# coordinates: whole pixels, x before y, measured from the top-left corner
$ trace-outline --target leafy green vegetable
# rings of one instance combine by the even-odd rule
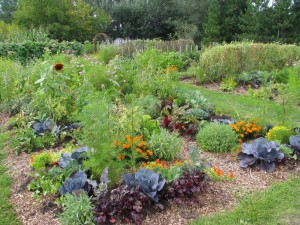
[[[58,163],[58,164],[61,168],[65,168],[70,162],[75,160],[76,161],[80,164],[81,164],[85,157],[85,153],[89,151],[88,147],[86,146],[84,146],[78,149],[73,151],[71,154],[67,153],[61,153],[61,158]]]

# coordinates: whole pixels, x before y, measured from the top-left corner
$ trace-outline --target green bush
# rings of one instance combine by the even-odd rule
[[[83,51],[83,45],[78,42],[70,42],[62,41],[64,42],[59,42],[52,40],[47,42],[43,42],[25,41],[21,43],[8,43],[0,42],[0,57],[7,57],[11,59],[17,60],[24,64],[28,62],[31,59],[37,58],[41,58],[47,50],[51,54],[55,54],[64,52],[65,53],[72,53],[76,55],[80,55]]]
[[[204,50],[200,57],[200,66],[201,72],[197,76],[198,80],[202,82],[221,81],[223,78],[237,75],[243,72],[250,72],[254,70],[269,71],[276,69],[281,69],[287,65],[291,65],[300,58],[300,47],[293,45],[267,44],[257,43],[244,42],[240,43],[234,43],[214,46]]]
[[[95,224],[94,221],[94,217],[92,209],[93,209],[90,199],[86,194],[81,194],[78,196],[74,196],[70,194],[67,194],[63,199],[62,205],[64,210],[64,212],[59,215],[59,220],[62,225],[83,225],[81,224],[91,225]]]
[[[235,146],[238,139],[237,135],[232,129],[230,126],[223,124],[212,123],[208,123],[204,128],[200,130],[196,137],[197,143],[201,148],[201,149],[205,151],[221,153],[222,152],[226,152],[230,150],[231,148]]]
[[[160,132],[153,132],[149,140],[150,148],[156,157],[163,160],[173,160],[177,158],[177,156],[181,149],[181,142],[176,133],[171,133],[167,130],[162,128],[161,127]]]

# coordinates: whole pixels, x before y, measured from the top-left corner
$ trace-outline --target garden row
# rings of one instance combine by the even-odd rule
[[[260,167],[268,172],[274,171],[276,162],[286,159],[299,159],[300,143],[299,130],[282,126],[266,127],[258,121],[236,121],[215,115],[214,109],[198,91],[182,89],[175,84],[183,71],[197,69],[198,59],[191,53],[162,53],[152,49],[135,55],[132,59],[110,56],[110,52],[105,53],[108,57],[102,55],[78,56],[70,54],[47,55],[24,68],[17,62],[6,59],[1,60],[1,85],[0,93],[1,107],[13,115],[8,127],[12,135],[10,146],[17,153],[24,151],[31,154],[30,163],[34,171],[33,178],[28,187],[35,196],[56,195],[57,203],[63,207],[64,211],[60,216],[61,224],[101,224],[107,222],[114,223],[117,215],[122,215],[125,220],[141,224],[143,209],[153,206],[160,210],[164,208],[164,201],[178,202],[187,197],[191,198],[204,191],[209,180],[220,179],[229,180],[234,179],[234,170],[225,175],[221,169],[200,161],[198,147],[190,150],[190,160],[183,160],[178,157],[181,150],[180,135],[195,135],[199,146],[203,151],[222,152],[231,151],[240,161],[241,168],[260,163]],[[37,151],[52,148],[48,151]]]

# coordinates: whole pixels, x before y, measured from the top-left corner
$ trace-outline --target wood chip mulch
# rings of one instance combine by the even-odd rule
[[[241,169],[238,162],[229,154],[215,154],[202,152],[200,158],[209,160],[215,166],[222,169],[226,173],[233,171],[236,178],[234,181],[210,182],[206,192],[199,195],[197,199],[200,200],[195,204],[188,200],[183,204],[178,205],[172,204],[162,212],[155,212],[145,216],[143,224],[148,225],[152,224],[163,225],[183,225],[187,224],[199,216],[208,215],[217,212],[222,212],[230,210],[234,208],[238,202],[238,198],[246,193],[264,190],[275,182],[282,182],[294,175],[300,176],[300,165],[299,161],[287,161],[277,165],[275,172],[269,174],[257,168],[251,169]],[[54,203],[54,199],[50,197],[44,197],[38,200],[31,197],[31,193],[27,190],[27,186],[31,179],[30,175],[33,171],[29,164],[30,155],[23,153],[17,156],[10,152],[4,163],[8,169],[7,173],[12,177],[11,196],[10,200],[13,205],[17,216],[22,223],[28,225],[54,225],[59,224],[56,216],[59,210]],[[181,159],[188,159],[188,152],[190,147],[196,146],[195,139],[188,137],[182,137],[182,148]],[[0,113],[0,126],[7,120],[7,116]]]

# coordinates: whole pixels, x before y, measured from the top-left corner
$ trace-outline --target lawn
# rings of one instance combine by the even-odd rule
[[[284,183],[278,183],[272,186],[267,190],[263,192],[253,193],[243,197],[239,204],[233,211],[220,214],[216,214],[208,217],[201,217],[190,225],[231,225],[235,224],[268,225],[291,225],[300,224],[300,215],[299,211],[300,205],[300,197],[299,193],[300,189],[300,181],[299,177],[296,177]]]
[[[6,169],[2,163],[5,158],[5,154],[2,152],[0,152],[0,191],[1,189],[0,196],[0,210],[1,208],[0,224],[7,225],[16,225],[20,224],[17,220],[14,213],[13,208],[9,201],[10,189],[11,180],[9,176],[5,173]],[[4,149],[3,148],[7,139],[6,135],[2,133],[0,133],[0,149]]]
[[[239,95],[231,93],[212,90],[207,89],[203,87],[184,83],[179,84],[182,88],[189,89],[195,89],[199,90],[204,97],[207,98],[207,101],[214,105],[216,109],[215,111],[221,114],[227,115],[231,116],[236,119],[249,119],[258,118],[260,122],[264,123],[279,124],[283,124],[287,126],[300,126],[300,109],[296,105],[289,104],[284,107],[277,102],[269,100],[259,99],[252,98],[247,95]]]

